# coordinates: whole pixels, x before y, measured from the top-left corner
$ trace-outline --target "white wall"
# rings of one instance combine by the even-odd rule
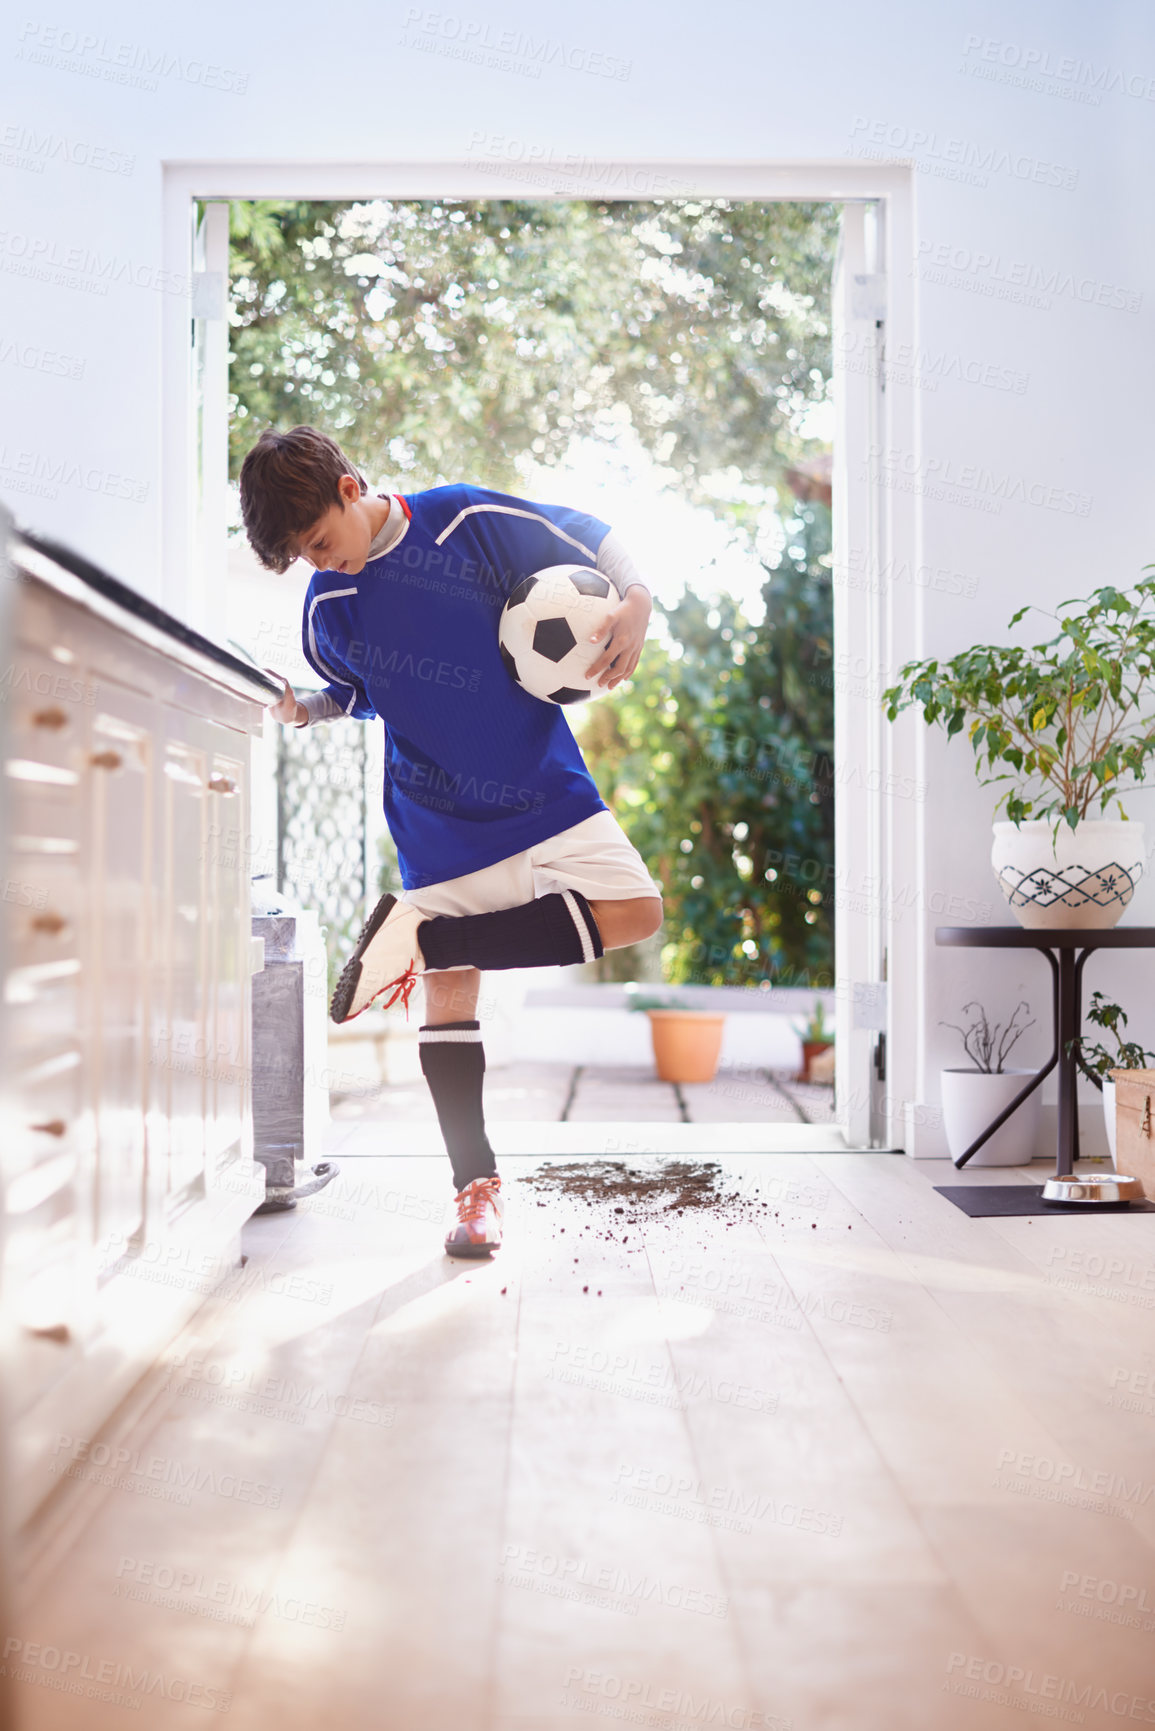
[[[181,12],[110,0],[97,22],[74,6],[6,24],[0,349],[3,408],[0,491],[20,519],[62,536],[150,594],[161,593],[161,305],[183,285],[162,279],[162,162],[558,158],[840,162],[866,151],[916,160],[918,249],[948,279],[918,281],[919,343],[927,355],[920,450],[894,453],[896,483],[921,489],[923,565],[938,588],[899,578],[898,605],[920,609],[926,651],[943,653],[1001,632],[1013,607],[1084,592],[1096,581],[1128,581],[1153,553],[1148,531],[1151,461],[1150,171],[1155,99],[1155,21],[1141,4],[966,4],[797,7],[588,4],[579,11],[550,0],[464,0],[458,12],[349,4],[329,13],[298,0],[274,13],[211,1]],[[965,745],[927,742],[926,855],[896,873],[931,928],[957,902],[990,903],[989,794],[974,783]],[[924,1099],[935,1099],[937,1066],[952,1059],[935,1025],[977,990],[1007,1009],[1021,986],[1044,1019],[1043,965],[929,951]],[[1133,1004],[1150,969],[1133,958],[1092,963],[1087,984],[1126,988]],[[1148,883],[1131,918],[1155,920],[1155,887]],[[1155,1046],[1155,1013],[1135,1021]],[[1155,822],[1147,794],[1132,803]]]

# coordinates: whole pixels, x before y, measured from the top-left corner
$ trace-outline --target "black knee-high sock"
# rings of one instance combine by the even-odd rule
[[[419,925],[418,938],[427,966],[437,970],[469,965],[486,971],[573,963],[598,959],[605,953],[596,920],[585,897],[578,891],[568,890],[543,896],[520,906],[477,915],[433,917]]]
[[[485,1131],[482,1097],[485,1062],[479,1021],[471,1020],[419,1027],[419,1053],[421,1066],[429,1086],[453,1170],[454,1184],[459,1191],[475,1178],[496,1174],[496,1161]]]

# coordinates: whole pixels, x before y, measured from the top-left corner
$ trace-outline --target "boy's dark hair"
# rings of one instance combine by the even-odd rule
[[[240,499],[243,522],[252,549],[264,567],[283,574],[296,559],[298,538],[336,504],[343,504],[337,487],[342,475],[350,474],[358,481],[362,496],[368,491],[365,479],[333,440],[311,426],[301,425],[284,432],[266,428],[244,458],[240,475]]]

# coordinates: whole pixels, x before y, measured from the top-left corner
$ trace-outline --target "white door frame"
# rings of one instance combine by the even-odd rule
[[[832,201],[847,205],[835,290],[835,379],[839,431],[835,447],[836,986],[840,1124],[850,1146],[906,1147],[922,1058],[924,921],[919,917],[923,866],[921,740],[913,726],[888,727],[881,718],[876,694],[921,644],[920,517],[916,495],[885,489],[869,448],[884,445],[918,453],[920,432],[915,367],[882,376],[882,349],[915,354],[916,326],[913,166],[849,161],[722,163],[558,160],[528,152],[517,161],[498,154],[445,162],[168,162],[163,171],[164,268],[184,276],[195,268],[192,200],[499,197],[644,199],[692,195],[754,201]],[[188,303],[175,295],[164,302],[162,419],[163,597],[168,609],[196,624],[207,619],[215,579],[204,546],[222,524],[227,470],[218,427],[225,414],[224,342],[190,324]],[[219,318],[219,256],[203,259],[207,278],[193,287],[195,311]],[[872,1081],[879,1032],[886,1032],[886,1081]],[[208,235],[211,252],[219,254],[220,230]],[[907,577],[891,601],[895,572]]]

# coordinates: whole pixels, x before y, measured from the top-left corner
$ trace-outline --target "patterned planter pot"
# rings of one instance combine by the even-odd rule
[[[995,822],[991,862],[1004,895],[1016,919],[1026,928],[1110,928],[1118,922],[1144,869],[1144,827],[1141,823],[1089,818],[1072,830],[1064,824],[1055,837],[1047,820],[1028,820],[1019,825],[1006,821]]]

